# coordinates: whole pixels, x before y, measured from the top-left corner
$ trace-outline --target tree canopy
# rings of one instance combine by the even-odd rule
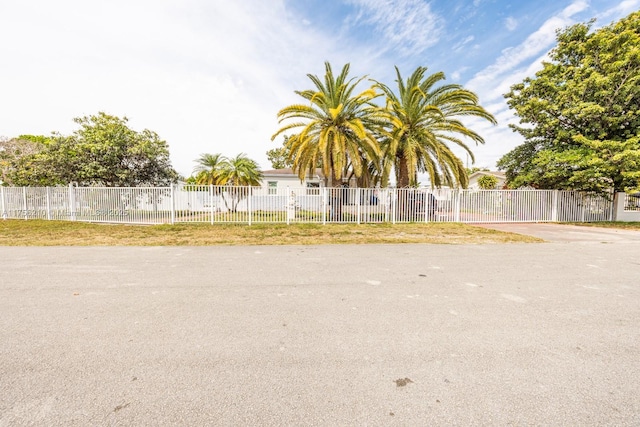
[[[355,177],[361,186],[386,185],[392,169],[395,170],[397,185],[401,187],[417,185],[417,172],[428,172],[432,185],[439,187],[443,185],[466,187],[468,182],[467,172],[462,162],[452,151],[452,146],[457,146],[473,156],[464,139],[477,143],[484,143],[484,139],[461,121],[463,117],[478,117],[495,123],[495,118],[480,105],[475,94],[456,84],[440,84],[446,78],[442,72],[426,76],[427,67],[418,67],[407,80],[403,80],[396,66],[398,88],[396,92],[383,83],[372,81],[374,85],[360,92],[355,89],[365,78],[348,78],[349,64],[345,65],[339,75],[335,76],[329,63],[325,63],[324,81],[314,75],[308,75],[314,85],[314,89],[294,92],[307,100],[309,104],[297,104],[283,108],[278,114],[281,123],[287,122],[271,139],[293,129],[296,133],[288,136],[283,147],[267,152],[274,166],[285,166],[289,161],[302,180],[307,172],[321,166],[330,186],[337,186],[344,180]],[[378,98],[384,99],[382,107],[376,103]]]
[[[442,83],[446,76],[442,72],[426,75],[427,67],[418,67],[405,82],[396,66],[397,84],[397,93],[383,83],[375,84],[386,96],[386,105],[384,112],[387,134],[382,138],[383,162],[383,175],[387,175],[390,167],[394,165],[398,187],[407,187],[417,184],[417,172],[427,172],[433,185],[437,187],[444,185],[455,187],[459,186],[466,187],[468,183],[468,174],[461,159],[451,150],[451,146],[459,146],[474,159],[473,154],[463,140],[464,137],[476,143],[484,143],[484,138],[463,124],[460,118],[467,116],[475,116],[496,123],[495,118],[480,105],[477,95],[459,85]]]
[[[369,162],[378,162],[380,151],[377,135],[382,125],[379,109],[371,102],[378,94],[371,88],[354,95],[355,89],[364,78],[348,78],[350,64],[345,64],[339,75],[334,75],[331,65],[326,61],[324,79],[308,74],[315,88],[295,92],[309,103],[289,105],[278,112],[279,122],[288,122],[272,136],[272,140],[288,130],[297,129],[297,133],[290,136],[287,143],[294,168],[302,180],[308,171],[314,171],[317,164],[321,162],[324,175],[329,179],[329,186],[337,186],[352,173],[358,177],[365,173]]]
[[[289,141],[288,143],[289,138],[285,135],[282,146],[271,149],[266,152],[268,160],[271,164],[272,168],[276,169],[293,168],[293,159],[291,158],[291,154],[289,146],[288,147]]]
[[[122,186],[131,187],[145,185],[165,185],[177,179],[177,174],[170,164],[168,145],[154,132],[146,129],[141,132],[136,132],[127,126],[128,119],[114,116],[101,112],[96,115],[81,117],[73,120],[80,126],[70,137],[55,133],[50,137],[21,137],[17,139],[30,144],[30,151],[13,156],[7,169],[7,182],[19,186],[29,186],[64,185],[73,182],[81,186]]]
[[[599,192],[614,191],[636,191],[640,189],[640,12],[635,12],[620,21],[592,32],[593,21],[572,26],[557,33],[557,45],[550,53],[550,59],[535,76],[513,86],[505,96],[520,120],[520,125],[513,125],[513,129],[524,137],[525,142],[500,159],[498,167],[506,171],[508,183],[512,188],[527,185],[539,188],[572,189]]]
[[[241,153],[232,158],[228,158],[219,153],[214,154],[203,154],[196,160],[195,177],[195,183],[200,185],[255,186],[260,186],[263,176],[258,163],[254,160],[249,158],[245,153]]]

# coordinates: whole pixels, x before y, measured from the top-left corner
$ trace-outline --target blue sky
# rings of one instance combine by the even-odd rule
[[[269,139],[278,128],[276,113],[282,107],[300,101],[293,91],[311,88],[307,73],[322,75],[324,61],[330,61],[335,70],[350,62],[352,76],[365,75],[393,86],[395,64],[406,77],[418,66],[427,66],[431,72],[444,71],[448,82],[459,83],[479,94],[482,104],[498,118],[498,127],[475,121],[467,123],[485,137],[486,145],[473,148],[477,166],[493,168],[499,158],[522,141],[507,126],[516,120],[502,97],[511,85],[536,72],[554,42],[556,29],[597,18],[596,27],[606,25],[640,8],[640,0],[548,0],[526,1],[488,0],[203,0],[113,0],[105,3],[82,0],[28,0],[0,2],[0,136],[10,137],[25,134],[71,133],[76,127],[71,118],[103,111],[129,118],[132,129],[152,129],[169,143],[173,164],[180,173],[189,176],[200,153],[222,153],[231,157],[243,151],[269,169],[265,151],[280,144]]]

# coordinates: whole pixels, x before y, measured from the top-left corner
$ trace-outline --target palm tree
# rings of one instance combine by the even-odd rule
[[[358,178],[366,171],[370,162],[376,163],[380,152],[377,134],[383,123],[380,110],[370,102],[378,96],[372,87],[353,97],[354,88],[365,78],[347,79],[349,64],[345,65],[338,76],[334,76],[330,63],[325,61],[325,71],[324,82],[315,75],[308,74],[316,89],[294,92],[310,102],[307,104],[295,104],[284,108],[278,112],[279,123],[293,119],[297,121],[283,126],[272,137],[272,141],[279,135],[291,129],[297,129],[299,133],[289,136],[287,143],[294,169],[301,179],[314,170],[317,164],[321,164],[329,187],[337,187],[350,171]]]
[[[194,174],[196,172],[195,183],[199,185],[223,185],[225,182],[223,177],[223,173],[226,168],[228,163],[228,159],[217,152],[216,154],[202,154],[196,161],[197,165],[194,169]]]
[[[244,153],[240,153],[235,157],[230,159],[218,153],[214,154],[202,154],[196,161],[197,165],[194,171],[197,175],[195,180],[196,184],[205,185],[215,185],[214,193],[221,196],[228,210],[235,212],[240,201],[249,195],[250,190],[242,187],[260,186],[263,175],[257,162],[251,159]],[[225,193],[231,197],[231,207],[230,209],[225,197]]]
[[[221,171],[221,181],[226,187],[225,191],[231,198],[231,212],[236,212],[239,202],[250,195],[252,186],[260,186],[262,181],[263,175],[257,162],[251,159],[244,153],[240,153],[235,157],[230,159],[226,159]],[[227,201],[223,196],[223,200],[228,209]]]
[[[467,152],[473,161],[473,154],[461,138],[468,138],[477,143],[483,144],[484,140],[480,135],[465,126],[459,119],[465,116],[472,116],[482,118],[496,124],[495,118],[478,104],[478,96],[457,84],[448,84],[435,87],[437,83],[445,79],[444,73],[440,72],[426,76],[427,67],[418,67],[410,77],[404,82],[396,66],[398,90],[397,95],[387,86],[377,81],[375,87],[383,91],[386,98],[387,137],[383,139],[383,168],[387,177],[393,165],[398,187],[408,187],[417,183],[417,172],[425,172],[429,174],[432,185],[439,187],[443,185],[454,187],[460,186],[464,188],[468,185],[468,178],[463,162],[453,153],[449,144],[457,145]]]
[[[260,186],[263,176],[262,172],[257,162],[251,159],[244,153],[240,153],[236,157],[229,159],[225,159],[226,161],[222,169],[221,177],[226,185],[237,186]]]

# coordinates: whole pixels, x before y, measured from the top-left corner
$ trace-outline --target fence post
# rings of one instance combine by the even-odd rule
[[[290,225],[291,208],[290,191],[288,184],[286,187],[286,203],[285,207],[286,211],[286,225]]]
[[[211,215],[210,222],[212,224],[214,224],[214,218],[215,212],[214,203],[214,199],[213,184],[210,184],[209,187],[210,207],[210,217]]]
[[[4,186],[1,186],[0,184],[0,200],[2,212],[2,216],[3,220],[6,220],[7,218],[7,214],[5,201],[5,197]]]
[[[394,188],[392,192],[390,193],[391,197],[391,205],[390,203],[391,209],[391,218],[392,224],[396,224],[396,214],[395,216],[396,210],[396,200],[398,196],[398,189]]]
[[[617,207],[619,196],[621,196],[620,193],[616,193],[614,189],[612,192],[612,196],[610,200],[610,205],[608,221],[617,221]],[[625,205],[626,207],[626,193],[624,193],[624,200],[622,200],[623,208],[623,210]]]
[[[28,220],[28,215],[27,196],[27,192],[26,187],[23,187],[23,211],[24,219],[27,220]]]
[[[170,184],[170,189],[171,209],[171,213],[170,222],[172,225],[175,224],[175,197],[174,184]]]
[[[75,200],[75,193],[73,183],[69,183],[69,209],[68,213],[71,221],[75,221],[76,219],[76,213],[75,209],[76,205]]]
[[[357,217],[357,224],[359,225],[361,222],[361,199],[362,193],[361,189],[357,187],[356,189],[357,193],[356,201],[357,205],[356,207]]]
[[[46,187],[46,204],[47,216],[47,220],[51,220],[50,198],[50,187]]]
[[[254,188],[250,186],[246,188],[248,193],[247,198],[248,220],[248,225],[251,226],[252,224],[252,188]]]
[[[559,193],[558,189],[553,191],[552,204],[552,219],[551,217],[552,222],[558,222],[558,197]]]
[[[323,187],[322,209],[322,221],[323,225],[326,225],[327,207],[327,187]]]
[[[454,222],[458,223],[461,222],[461,200],[460,189],[456,189],[454,193],[454,210],[455,208],[454,215]]]

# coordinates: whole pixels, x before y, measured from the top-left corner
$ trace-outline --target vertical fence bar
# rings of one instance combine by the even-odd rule
[[[396,201],[398,194],[398,189],[394,188],[392,192],[390,192],[391,201],[390,205],[391,207],[391,220],[392,224],[396,224]]]
[[[286,193],[285,191],[286,197],[286,204],[285,208],[286,212],[286,224],[290,226],[290,221],[292,214],[291,210],[295,208],[295,204],[292,208],[292,206],[295,202],[296,201],[292,199],[290,191],[289,186],[286,186]],[[295,210],[294,213],[295,215]]]
[[[73,183],[70,183],[68,187],[69,194],[68,199],[69,199],[68,204],[68,212],[69,218],[72,222],[76,220],[75,204],[75,193],[73,185]]]
[[[247,201],[248,221],[248,225],[252,226],[252,186],[251,188],[250,186],[246,188],[247,194]]]
[[[5,194],[4,187],[2,186],[0,186],[0,200],[2,212],[2,216],[3,220],[6,220],[7,219],[7,215],[5,198]]]
[[[170,184],[170,206],[171,210],[170,215],[170,222],[172,225],[175,224],[175,195],[174,184]]]
[[[29,219],[28,218],[28,214],[27,197],[27,188],[25,187],[23,187],[22,195],[23,201],[23,215],[25,220]]]
[[[356,208],[357,222],[358,226],[361,222],[361,199],[362,193],[361,189],[357,188],[353,191],[356,191]]]
[[[46,192],[46,216],[47,220],[51,220],[51,216],[50,197],[50,188],[48,187],[45,188]]]
[[[328,192],[327,187],[323,187],[322,206],[322,224],[326,226],[327,218],[327,209],[328,203],[327,205],[328,197]]]
[[[453,194],[454,200],[454,222],[460,223],[461,203],[460,190],[458,189],[457,188]]]
[[[608,214],[608,218],[605,219],[608,221],[614,221],[615,219],[616,199],[617,195],[616,195],[615,191],[613,191],[610,196],[609,201],[610,205]],[[627,203],[626,198],[628,197],[625,192],[625,199],[623,202],[623,206],[627,206]]]
[[[210,222],[213,226],[214,223],[214,219],[215,211],[214,201],[213,196],[214,198],[213,184],[209,184],[209,191],[210,211]]]

